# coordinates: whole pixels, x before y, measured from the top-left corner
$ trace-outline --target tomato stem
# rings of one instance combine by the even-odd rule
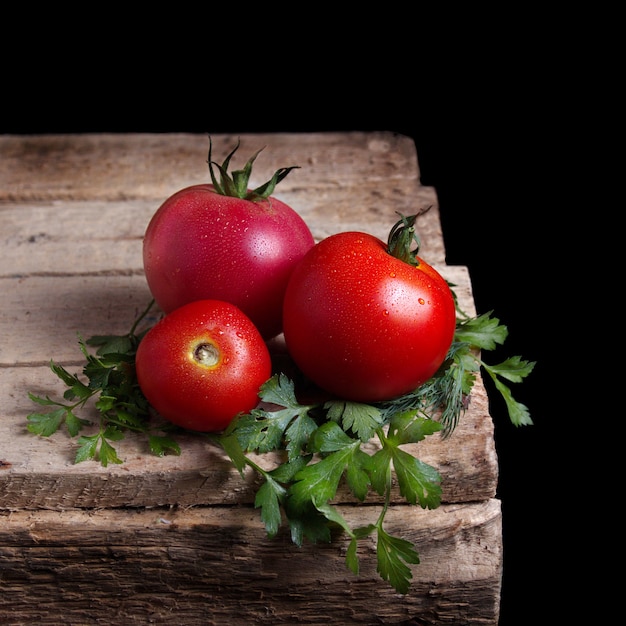
[[[208,162],[212,183],[215,191],[221,195],[229,196],[254,201],[259,201],[268,199],[275,189],[276,185],[282,180],[294,169],[298,170],[299,166],[284,167],[277,170],[270,180],[253,190],[248,189],[249,181],[255,159],[264,148],[260,149],[249,158],[243,169],[231,171],[230,176],[228,170],[231,159],[239,147],[240,139],[221,165],[212,160],[212,141],[209,135],[209,145]],[[219,180],[213,168],[216,167],[219,173]]]
[[[419,249],[421,243],[415,231],[415,221],[418,214],[406,217],[399,213],[401,217],[399,221],[395,223],[390,232],[388,239],[387,252],[391,255],[413,266],[418,266],[419,262],[417,256]],[[414,241],[417,245],[414,249],[413,246]]]

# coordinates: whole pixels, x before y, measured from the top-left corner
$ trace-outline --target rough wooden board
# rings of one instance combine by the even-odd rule
[[[0,238],[3,262],[0,266],[0,276],[49,275],[100,273],[123,273],[143,271],[142,242],[146,227],[162,201],[141,199],[121,202],[89,201],[56,201],[52,202],[0,204]],[[354,189],[344,189],[312,195],[306,187],[275,195],[297,211],[308,224],[316,241],[338,232],[353,230],[368,232],[385,241],[393,224],[399,219],[398,213],[409,215],[426,206],[434,205],[431,188],[420,188],[416,191],[412,181],[403,181],[383,191],[368,183]],[[445,259],[437,211],[432,209],[417,218],[416,224],[421,241],[420,254],[434,264],[443,264]]]
[[[74,464],[77,442],[62,431],[48,438],[38,437],[26,431],[26,414],[40,409],[26,397],[29,390],[59,398],[63,386],[49,384],[53,381],[51,372],[44,367],[10,368],[0,377],[0,396],[9,399],[14,409],[3,409],[0,422],[0,510],[94,508],[112,507],[252,503],[257,486],[253,473],[247,473],[244,481],[222,451],[199,435],[181,435],[177,437],[182,449],[181,456],[155,457],[148,452],[145,438],[129,435],[115,446],[124,464],[105,467],[93,461]],[[442,501],[447,502],[474,502],[494,497],[497,484],[497,460],[493,444],[493,423],[489,415],[487,397],[482,381],[477,381],[468,410],[451,438],[444,440],[437,434],[405,449],[437,469],[442,474]],[[266,455],[256,461],[268,468],[276,463],[277,455]],[[347,489],[341,489],[337,500],[356,502]],[[399,502],[404,501],[396,492],[393,497]],[[370,496],[367,502],[378,501],[376,497]],[[85,434],[96,430],[91,427]]]
[[[18,512],[4,515],[0,527],[0,622],[10,624],[39,623],[49,625],[98,623],[207,625],[212,624],[375,624],[465,625],[496,626],[499,611],[502,555],[500,502],[492,500],[461,506],[448,505],[429,512],[405,505],[391,508],[386,517],[386,530],[413,542],[422,562],[412,568],[413,578],[408,595],[399,595],[376,574],[375,543],[369,539],[359,544],[360,575],[353,575],[345,566],[346,537],[341,534],[330,544],[294,546],[285,532],[269,540],[254,510],[248,507],[220,507],[183,509]],[[345,507],[341,510],[350,524],[359,524],[359,508]]]
[[[225,458],[199,437],[182,437],[183,456],[156,458],[149,455],[143,438],[129,436],[116,446],[125,464],[103,468],[95,463],[73,464],[77,443],[61,432],[50,438],[38,438],[25,430],[27,414],[40,409],[26,397],[28,392],[60,398],[65,388],[46,366],[50,359],[67,366],[72,373],[80,374],[83,361],[78,345],[77,332],[85,339],[94,334],[121,334],[127,332],[139,312],[144,309],[150,298],[144,276],[102,276],[43,277],[0,279],[6,293],[0,325],[0,397],[11,399],[0,406],[0,460],[4,469],[0,473],[0,509],[143,506],[204,504],[249,501],[253,498],[252,483],[244,483]],[[432,464],[443,474],[443,500],[450,502],[475,501],[494,497],[497,479],[497,460],[493,446],[493,428],[484,387],[479,379],[475,387],[469,409],[452,439],[444,441],[437,435],[420,444],[415,451],[423,461]],[[466,267],[441,267],[447,279],[453,282],[461,304],[470,315],[474,312],[470,281]]]
[[[0,273],[63,272],[74,257],[79,261],[70,271],[93,271],[140,268],[140,245],[129,249],[134,240],[140,242],[150,217],[168,196],[187,185],[210,182],[207,164],[208,138],[204,135],[144,135],[97,135],[24,137],[0,136],[0,235],[11,264]],[[435,189],[421,186],[414,142],[410,138],[390,133],[310,134],[242,135],[240,152],[233,159],[233,167],[240,167],[257,148],[267,146],[254,163],[252,187],[267,181],[277,169],[304,155],[305,161],[278,185],[274,195],[294,208],[307,221],[317,240],[339,231],[363,229],[385,240],[399,213],[409,215],[433,207],[417,220],[423,254],[432,264],[446,261]],[[214,159],[220,162],[236,142],[235,136],[214,136]],[[119,241],[120,250],[109,248],[107,257],[90,255],[91,242]],[[38,245],[48,261],[45,267],[32,267],[33,244]]]
[[[0,156],[3,166],[0,172],[0,201],[41,200],[59,199],[70,200],[111,200],[118,201],[141,198],[157,199],[165,197],[182,186],[210,181],[207,163],[209,144],[206,134],[147,134],[130,134],[40,135],[36,136],[0,135]],[[251,181],[252,187],[262,184],[279,168],[295,165],[299,167],[280,183],[279,188],[287,190],[306,185],[312,194],[321,189],[354,188],[368,181],[387,186],[409,179],[419,185],[419,173],[414,142],[408,137],[384,131],[379,132],[325,133],[287,133],[226,135],[213,135],[213,160],[221,163],[240,138],[240,147],[231,162],[233,169],[241,167],[257,149],[265,147],[255,161]]]
[[[0,279],[0,291],[3,297],[0,312],[0,366],[37,365],[48,363],[51,358],[61,364],[84,363],[78,344],[78,335],[86,339],[93,335],[124,334],[128,333],[134,321],[149,305],[151,297],[145,278],[142,274],[125,276],[115,275],[44,277],[27,277],[15,279]],[[158,318],[158,309],[146,321],[153,324]]]
[[[149,304],[151,297],[144,274],[124,275],[111,274],[93,275],[74,275],[54,277],[29,276],[17,278],[0,278],[0,292],[2,299],[0,310],[0,366],[47,364],[51,358],[62,364],[82,363],[82,356],[78,348],[78,333],[85,339],[93,335],[127,333],[138,316]],[[475,312],[468,270],[462,266],[436,266],[445,278],[453,283],[461,306],[470,316]],[[152,324],[158,317],[157,310],[145,320]]]

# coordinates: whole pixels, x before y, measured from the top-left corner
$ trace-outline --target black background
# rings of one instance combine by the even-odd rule
[[[545,128],[556,121],[547,101],[536,98],[540,84],[519,65],[512,74],[494,61],[463,64],[463,54],[457,57],[453,66],[430,73],[428,63],[388,66],[375,49],[357,69],[350,61],[318,65],[314,56],[306,64],[289,50],[275,49],[275,57],[263,63],[253,57],[239,66],[207,53],[202,71],[173,65],[163,48],[157,60],[149,46],[128,59],[88,58],[80,65],[80,44],[50,58],[43,49],[36,62],[13,70],[5,85],[0,133],[163,132],[233,133],[374,130],[394,131],[414,138],[423,184],[435,187],[439,201],[448,264],[468,266],[478,312],[492,311],[509,329],[509,336],[503,347],[485,357],[492,363],[517,354],[538,364],[522,385],[511,385],[514,397],[528,406],[535,425],[517,428],[510,424],[503,403],[488,382],[500,469],[498,496],[503,502],[504,570],[500,625],[517,624],[559,613],[564,599],[555,603],[553,586],[560,566],[561,512],[572,505],[563,494],[563,463],[559,460],[561,419],[552,396],[559,340],[550,302],[557,302],[560,280],[555,280],[554,237],[548,227],[559,209],[551,189],[551,158],[555,143]],[[419,50],[413,50],[413,59],[421,59]]]

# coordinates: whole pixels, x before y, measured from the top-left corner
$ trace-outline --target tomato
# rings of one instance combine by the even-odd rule
[[[292,273],[284,299],[284,334],[287,350],[303,374],[324,390],[342,399],[363,402],[373,402],[393,399],[416,389],[433,375],[445,359],[454,337],[456,322],[456,309],[453,295],[444,278],[432,267],[405,246],[396,246],[395,253],[403,252],[400,259],[390,253],[392,236],[388,245],[372,235],[359,232],[344,232],[328,236],[307,253]],[[403,236],[412,235],[412,217]]]
[[[205,432],[216,432],[224,429],[238,413],[251,411],[258,403],[259,388],[271,375],[271,359],[266,343],[250,319],[234,304],[216,300],[200,300],[182,306],[166,315],[148,330],[138,346],[135,361],[138,383],[148,402],[162,417],[183,428]]]
[[[215,177],[209,150],[209,162],[213,184],[198,184],[180,190],[165,200],[152,217],[147,227],[143,243],[143,264],[149,288],[157,304],[166,313],[194,300],[215,299],[231,302],[249,316],[266,339],[278,335],[282,329],[282,300],[292,268],[315,243],[310,230],[300,215],[288,205],[270,195],[278,182],[294,167],[278,170],[269,182],[252,191],[247,186],[252,164],[258,152],[247,162],[245,169],[233,173],[232,180],[227,173],[229,161],[239,144],[235,148],[220,167],[221,181]]]

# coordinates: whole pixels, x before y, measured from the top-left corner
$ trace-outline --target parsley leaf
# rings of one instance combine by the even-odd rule
[[[108,427],[104,430],[92,436],[81,436],[78,441],[79,445],[75,460],[76,463],[92,458],[100,460],[101,464],[105,467],[110,463],[121,464],[122,460],[118,457],[114,448],[108,441],[117,441],[124,437],[123,433],[118,430],[114,427]]]
[[[383,580],[389,581],[398,593],[405,594],[409,591],[409,583],[413,573],[406,564],[420,564],[419,556],[412,543],[404,539],[390,536],[380,525],[377,530],[377,570]]]
[[[457,323],[455,334],[455,341],[465,342],[475,347],[487,350],[495,350],[496,344],[500,345],[504,343],[508,335],[508,329],[504,326],[500,325],[499,319],[491,317],[491,311],[473,318],[469,318]]]
[[[316,429],[316,422],[307,414],[313,406],[300,406],[295,396],[294,383],[288,377],[282,374],[273,376],[261,386],[260,396],[266,404],[280,405],[280,409],[272,411],[261,409],[256,409],[238,419],[236,432],[242,449],[248,452],[265,453],[279,448],[284,441],[284,446],[291,461],[301,452],[308,437]]]
[[[360,449],[360,440],[355,440],[348,436],[333,422],[326,422],[315,431],[312,443],[311,451],[327,453],[319,462],[308,465],[296,474],[294,483],[289,491],[292,506],[297,510],[302,510],[311,503],[315,506],[330,501],[335,497],[339,482],[346,470],[350,468],[349,484],[355,496],[361,500],[365,498],[369,481],[365,470],[370,457]]]
[[[51,359],[49,368],[66,386],[62,401],[29,393],[29,398],[41,406],[48,406],[51,410],[30,413],[27,417],[27,431],[45,437],[52,436],[64,423],[71,437],[77,436],[85,427],[94,425],[93,421],[79,416],[78,412],[92,404],[97,413],[98,433],[79,437],[75,464],[90,459],[98,460],[105,468],[109,463],[122,464],[113,443],[123,439],[127,430],[146,434],[150,452],[160,456],[168,452],[180,455],[180,446],[163,432],[171,426],[152,425],[150,407],[140,388],[135,376],[134,361],[137,347],[145,331],[137,332],[138,325],[153,306],[152,301],[134,323],[129,333],[122,336],[94,336],[85,341],[79,335],[78,343],[85,360],[82,370],[82,379]],[[89,351],[89,347],[96,347],[95,355]]]
[[[439,422],[418,416],[415,412],[403,412],[392,417],[387,436],[381,433],[382,448],[372,457],[372,485],[377,492],[382,495],[388,491],[391,480],[391,466],[395,470],[401,495],[411,504],[419,503],[422,508],[437,508],[440,503],[441,490],[440,485],[441,477],[436,470],[400,448],[402,444],[419,442],[428,435],[441,430]]]
[[[67,408],[62,407],[46,413],[32,413],[28,416],[29,422],[27,429],[31,432],[46,437],[52,435],[61,425],[64,421],[69,419],[72,414]],[[30,394],[32,401],[40,403],[42,399]]]
[[[370,440],[374,435],[377,428],[381,426],[383,422],[380,409],[374,406],[355,402],[343,401],[329,401],[323,406],[327,411],[327,418],[341,424],[342,428],[346,431],[354,431],[361,441],[366,442]]]
[[[169,451],[178,456],[181,454],[180,445],[174,440],[167,436],[161,436],[148,433],[148,440],[150,451],[157,456],[164,456]]]
[[[256,495],[254,504],[256,508],[261,508],[261,519],[264,523],[267,534],[271,538],[275,536],[279,529],[281,521],[280,507],[284,501],[286,494],[286,489],[269,475],[267,475],[267,479],[258,490]]]

